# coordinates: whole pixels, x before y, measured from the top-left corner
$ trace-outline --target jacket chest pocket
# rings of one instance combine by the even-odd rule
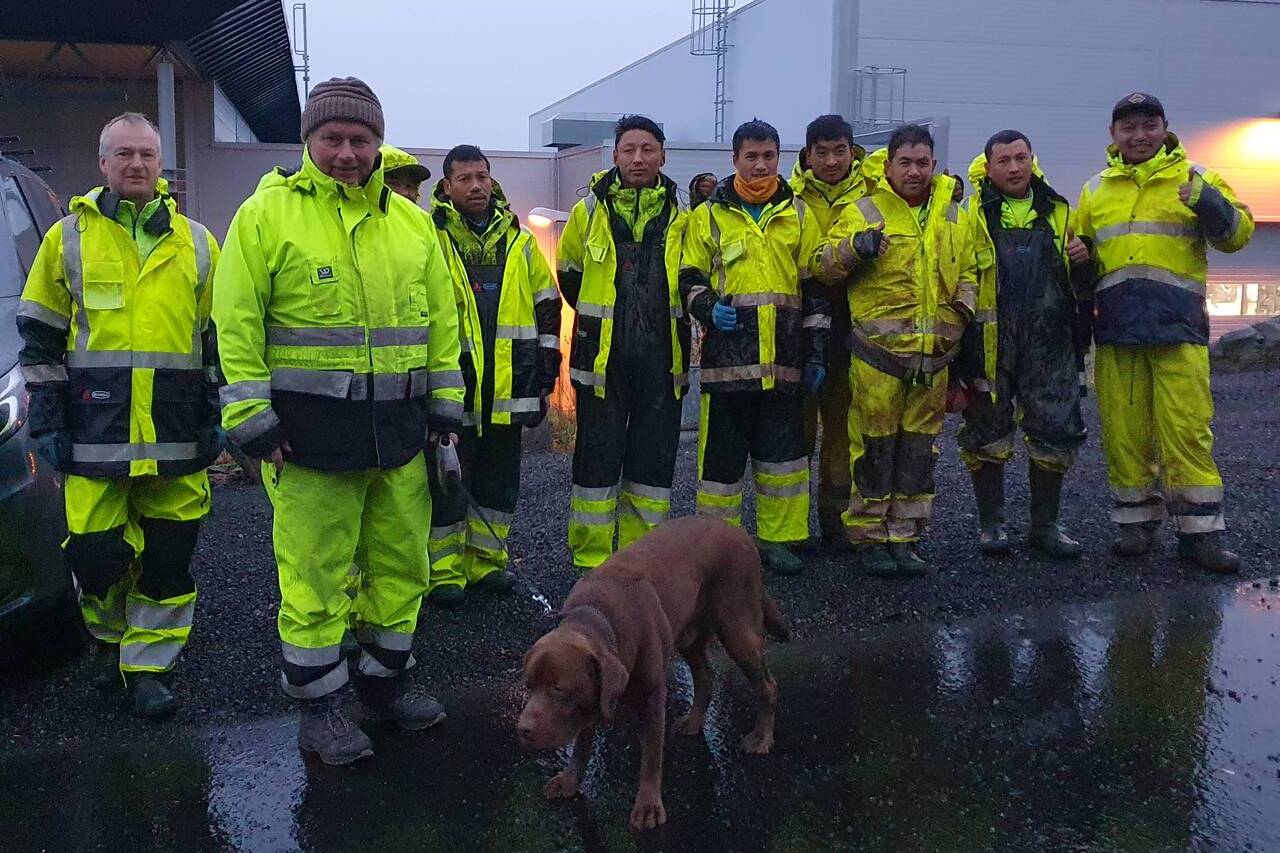
[[[591,242],[586,245],[586,249],[593,262],[598,264],[603,263],[608,252],[608,247],[606,244]]]
[[[123,264],[119,261],[107,260],[91,261],[85,263],[83,274],[83,306],[89,310],[114,310],[125,306]]]
[[[731,243],[725,244],[722,248],[721,256],[723,264],[727,267],[733,263],[744,259],[747,255],[747,249],[745,240],[738,240]]]
[[[975,250],[975,266],[980,272],[988,270],[995,264],[995,255],[994,250],[989,247],[983,247]]]
[[[332,259],[311,259],[308,263],[310,275],[309,290],[311,308],[318,317],[334,317],[344,313],[346,284],[343,269]]]

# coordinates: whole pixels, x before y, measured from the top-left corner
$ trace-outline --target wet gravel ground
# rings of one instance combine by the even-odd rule
[[[799,637],[855,632],[893,622],[940,622],[1009,609],[1097,599],[1151,589],[1232,583],[1191,569],[1176,558],[1172,532],[1166,532],[1162,548],[1142,560],[1120,561],[1109,556],[1108,494],[1093,400],[1088,400],[1085,412],[1091,435],[1064,494],[1064,523],[1088,550],[1079,563],[1052,563],[1033,556],[1019,542],[1014,554],[999,560],[980,560],[973,545],[975,522],[971,488],[953,442],[958,419],[948,419],[937,472],[939,498],[923,554],[934,564],[927,578],[907,581],[867,578],[849,561],[810,555],[806,573],[796,578],[768,577],[767,584]],[[216,488],[213,512],[203,532],[194,566],[200,592],[195,631],[173,682],[183,704],[171,726],[221,724],[287,712],[291,706],[278,689],[278,648],[274,625],[278,591],[270,544],[270,509],[260,487],[232,483]],[[417,679],[447,702],[451,693],[480,682],[515,681],[525,649],[553,623],[530,593],[531,586],[557,607],[575,580],[565,540],[571,465],[569,456],[538,451],[525,456],[521,502],[510,545],[523,583],[507,599],[474,598],[458,609],[425,611],[415,645]],[[1226,480],[1229,538],[1246,562],[1244,578],[1280,575],[1280,370],[1215,377],[1217,460]],[[52,655],[36,648],[9,652],[0,668],[0,753],[99,742],[139,725],[127,717],[122,693],[100,695],[83,680],[88,659]],[[675,492],[676,513],[693,511],[696,445],[689,434],[682,446]],[[1019,540],[1027,509],[1024,457],[1009,465],[1008,492],[1012,533]]]

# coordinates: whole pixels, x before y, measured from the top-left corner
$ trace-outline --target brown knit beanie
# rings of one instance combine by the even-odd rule
[[[384,137],[384,117],[380,101],[368,85],[355,77],[333,78],[317,84],[310,91],[301,118],[301,135],[304,142],[311,132],[324,123],[333,120],[357,122],[368,126],[380,140]]]

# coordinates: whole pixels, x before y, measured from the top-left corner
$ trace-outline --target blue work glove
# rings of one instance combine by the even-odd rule
[[[820,363],[806,363],[803,369],[802,378],[802,382],[805,389],[810,393],[818,393],[825,380],[827,373],[826,367]]]
[[[712,308],[711,315],[713,324],[720,332],[732,332],[741,328],[738,323],[737,310],[728,303],[729,297],[725,297]]]

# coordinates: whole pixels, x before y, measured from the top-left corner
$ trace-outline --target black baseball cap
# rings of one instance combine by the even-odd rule
[[[1112,110],[1112,124],[1129,114],[1139,114],[1157,116],[1168,121],[1163,106],[1158,98],[1153,95],[1141,92],[1133,92],[1118,101]]]

